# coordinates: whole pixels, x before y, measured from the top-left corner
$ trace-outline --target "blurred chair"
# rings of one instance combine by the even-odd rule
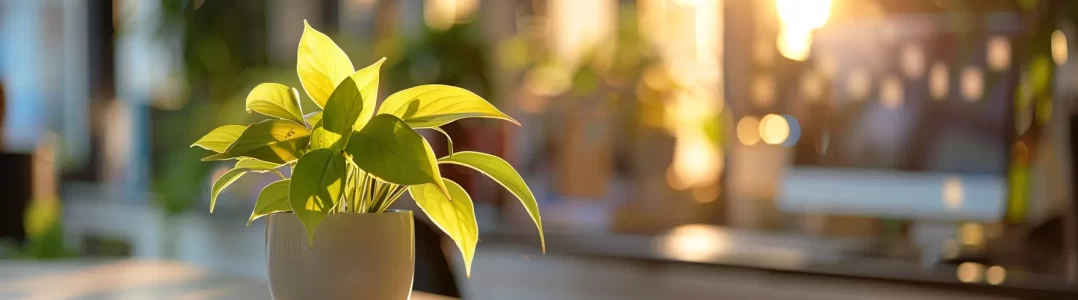
[[[415,224],[415,274],[413,284],[413,290],[457,298],[461,297],[459,289],[452,270],[448,264],[448,258],[442,248],[442,239],[443,233],[425,220],[417,218]]]
[[[21,244],[26,240],[26,230],[23,225],[24,216],[27,204],[30,200],[30,174],[32,162],[31,155],[2,152],[3,146],[3,128],[0,127],[0,169],[4,169],[0,174],[0,182],[3,182],[4,192],[0,199],[0,240],[7,238],[14,238],[15,242]],[[7,106],[6,95],[2,81],[0,81],[0,125],[4,122],[4,114]]]
[[[31,196],[32,185],[31,176],[33,158],[31,154],[11,153],[0,153],[0,182],[3,182],[4,191],[0,197],[0,239],[14,238],[17,243],[22,243],[26,237],[24,225],[24,215]]]
[[[24,226],[24,214],[32,194],[32,172],[33,160],[31,154],[19,153],[9,153],[3,150],[3,131],[0,127],[0,171],[0,180],[5,188],[3,193],[0,197],[0,239],[13,238],[16,242],[21,244],[26,239],[26,234]],[[0,83],[0,125],[4,124],[4,117],[6,109],[6,95],[2,81]]]

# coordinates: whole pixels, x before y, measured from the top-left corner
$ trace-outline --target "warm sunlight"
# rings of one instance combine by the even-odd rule
[[[790,59],[801,61],[807,59],[811,50],[812,36],[812,31],[821,27],[825,24],[830,14],[831,0],[775,0],[776,11],[780,22],[780,28],[776,44],[781,54]]]

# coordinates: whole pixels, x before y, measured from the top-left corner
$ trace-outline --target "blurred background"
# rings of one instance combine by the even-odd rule
[[[463,184],[474,197],[481,236],[471,279],[465,278],[456,248],[433,236],[430,255],[418,257],[416,289],[466,299],[1042,299],[1078,297],[1078,149],[1078,62],[1067,57],[1078,50],[1078,1],[1059,0],[295,0],[241,1],[209,0],[0,0],[0,105],[2,132],[0,163],[0,297],[32,279],[31,268],[140,258],[179,262],[237,280],[265,282],[264,220],[243,226],[259,190],[276,177],[251,173],[223,193],[214,214],[208,214],[210,184],[232,165],[198,161],[206,152],[188,146],[212,128],[262,119],[244,112],[244,97],[261,81],[299,86],[295,71],[296,47],[305,21],[333,38],[359,67],[384,57],[380,96],[419,84],[452,84],[479,94],[524,124],[468,119],[445,126],[457,150],[478,150],[503,156],[521,172],[538,198],[547,235],[547,254],[540,253],[533,223],[515,199],[497,184],[465,168],[442,166],[445,176]],[[104,287],[81,287],[67,297],[95,295]],[[427,135],[439,153],[446,148],[442,135]]]

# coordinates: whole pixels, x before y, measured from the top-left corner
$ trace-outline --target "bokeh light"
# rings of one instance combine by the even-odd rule
[[[424,20],[429,28],[437,30],[443,30],[447,29],[455,23],[461,22],[471,18],[478,7],[478,0],[428,0],[424,2]]]
[[[846,89],[847,95],[855,100],[863,100],[868,94],[871,88],[870,83],[870,78],[868,74],[865,70],[858,68],[854,68],[847,76]]]
[[[901,46],[900,59],[902,72],[907,77],[912,79],[919,78],[924,74],[926,62],[925,53],[923,47],[915,43],[908,43]]]
[[[987,269],[985,273],[985,281],[990,284],[995,285],[1000,285],[1005,281],[1006,277],[1006,269],[1000,266],[992,266]]]
[[[962,182],[959,177],[952,176],[945,179],[942,188],[942,198],[945,208],[949,210],[954,210],[962,208],[964,200],[964,190]]]
[[[779,32],[776,39],[776,43],[778,51],[781,55],[787,58],[798,61],[804,61],[809,57],[811,49],[812,37],[811,31],[799,30],[793,30],[787,29]]]
[[[963,71],[961,75],[961,91],[964,98],[965,99],[972,102],[981,100],[983,96],[984,84],[984,77],[983,72],[979,67],[973,66],[967,66]]]
[[[791,27],[796,27],[806,29],[814,29],[822,27],[826,22],[830,14],[831,4],[832,0],[775,0],[775,7],[780,21],[784,26]]]
[[[942,62],[935,62],[930,69],[928,86],[930,94],[933,100],[945,100],[950,91],[949,82],[950,81],[949,76],[948,68],[946,64]]]
[[[1061,30],[1057,30],[1052,33],[1051,38],[1051,52],[1053,60],[1057,65],[1062,65],[1066,63],[1068,59],[1068,52],[1067,37]]]
[[[957,269],[957,276],[960,281],[967,283],[974,283],[982,281],[985,268],[982,264],[971,262],[964,262],[959,265]]]
[[[880,98],[884,107],[890,109],[896,109],[900,107],[904,99],[904,93],[902,81],[898,76],[887,76],[882,80],[880,88]]]
[[[968,222],[961,225],[959,232],[959,240],[965,245],[971,245],[975,246],[982,245],[985,239],[985,232],[984,228],[981,224],[972,222]]]
[[[830,14],[831,0],[775,0],[775,6],[780,25],[776,45],[780,54],[792,60],[803,61],[809,57],[812,41],[812,31],[823,26],[826,22]]]
[[[747,115],[739,120],[736,127],[736,134],[738,139],[743,145],[750,146],[754,145],[760,142],[761,138],[759,131],[760,120]]]
[[[730,238],[728,234],[717,228],[699,224],[689,224],[680,226],[673,229],[662,238],[657,240],[657,247],[659,252],[676,259],[688,261],[705,261],[723,254],[728,250]]]
[[[988,39],[986,49],[987,62],[991,70],[996,71],[1003,71],[1009,68],[1011,64],[1012,51],[1011,42],[1005,36],[993,36]]]
[[[782,116],[774,114],[768,114],[760,120],[759,133],[761,140],[768,144],[775,145],[784,143],[790,135],[790,126],[787,120]]]

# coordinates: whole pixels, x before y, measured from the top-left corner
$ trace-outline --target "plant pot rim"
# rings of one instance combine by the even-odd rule
[[[413,210],[401,209],[390,209],[383,212],[377,213],[339,213],[327,214],[326,217],[336,216],[343,215],[381,215],[400,214],[405,213],[409,214],[413,214]],[[294,215],[294,212],[290,211],[284,211],[286,212],[281,212],[270,214],[273,215]]]
[[[363,218],[384,217],[395,218],[399,216],[404,215],[412,216],[413,212],[410,210],[398,210],[387,210],[383,212],[377,213],[339,213],[329,214],[325,216],[326,219],[333,218],[349,218],[347,219]]]

